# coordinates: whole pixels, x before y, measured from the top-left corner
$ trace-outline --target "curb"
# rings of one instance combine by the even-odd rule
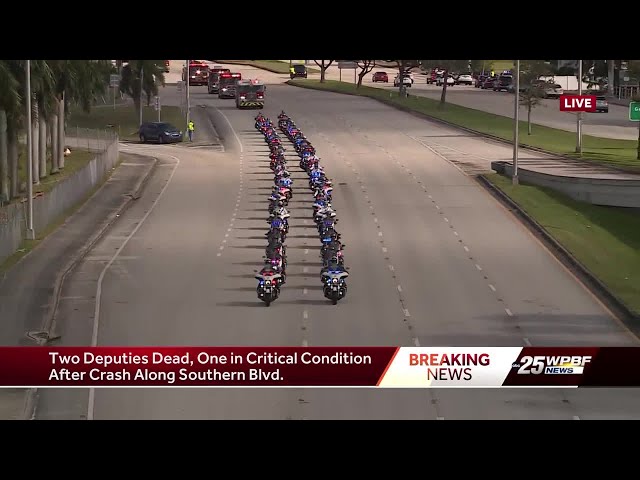
[[[542,239],[556,257],[567,267],[578,276],[582,283],[615,313],[622,321],[636,336],[640,337],[640,315],[635,313],[621,300],[615,295],[585,266],[579,261],[563,246],[541,225],[503,191],[481,174],[475,177],[479,184],[513,213],[517,215],[536,236]]]
[[[74,269],[78,264],[104,236],[121,214],[125,212],[131,204],[133,200],[139,199],[145,187],[155,170],[158,162],[158,158],[154,158],[151,167],[136,183],[132,191],[117,210],[108,216],[107,220],[97,232],[91,237],[88,240],[78,252],[65,266],[57,275],[54,283],[53,294],[53,302],[44,317],[42,331],[47,333],[47,338],[38,342],[38,346],[45,346],[50,340],[61,293],[66,278]],[[23,420],[33,420],[35,416],[38,398],[37,393],[37,389],[29,389],[25,401],[25,405],[23,415]],[[84,204],[91,200],[104,186],[111,175],[108,176],[103,184],[93,195],[86,200]],[[69,217],[65,222],[66,223],[72,219],[75,214]]]
[[[421,118],[474,134],[478,136],[496,141],[503,144],[513,145],[513,142],[494,135],[481,132],[443,120],[398,104],[385,99],[365,95],[322,88],[322,89],[291,83],[288,80],[285,84],[296,87],[319,91],[323,91],[372,99],[389,106]],[[518,147],[528,150],[565,159],[576,161],[580,161],[588,165],[592,165],[604,167],[624,173],[636,174],[640,175],[640,171],[623,167],[616,166],[593,160],[586,160],[564,154],[552,152],[541,148],[528,145],[520,142]]]

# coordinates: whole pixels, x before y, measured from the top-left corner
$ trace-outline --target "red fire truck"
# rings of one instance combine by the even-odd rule
[[[198,61],[191,61],[189,65],[189,69],[188,76],[189,86],[199,86],[208,84],[209,67],[206,63]],[[183,81],[187,81],[186,80],[187,73],[185,68],[183,68]]]

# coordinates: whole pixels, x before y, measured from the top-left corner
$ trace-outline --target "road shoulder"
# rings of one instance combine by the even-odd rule
[[[0,333],[0,343],[4,345],[41,345],[57,335],[49,330],[54,318],[60,287],[65,276],[89,250],[133,200],[138,198],[146,180],[152,172],[156,162],[154,158],[121,153],[119,165],[96,191],[54,231],[50,234],[31,252],[9,270],[0,284],[0,318],[4,319]],[[25,397],[12,391],[0,393],[0,410],[5,418],[20,417],[25,407]]]

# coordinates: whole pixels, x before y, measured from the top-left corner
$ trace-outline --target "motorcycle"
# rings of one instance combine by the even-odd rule
[[[268,275],[257,274],[255,277],[259,282],[257,289],[258,298],[264,302],[267,307],[280,296],[280,292],[279,279],[282,278],[280,274],[275,273],[274,275]]]
[[[335,305],[346,296],[347,288],[346,278],[349,276],[348,272],[341,270],[327,270],[322,273],[323,289],[323,293],[326,298],[332,301],[332,304]]]

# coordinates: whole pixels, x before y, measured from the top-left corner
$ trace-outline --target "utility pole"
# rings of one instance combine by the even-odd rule
[[[31,110],[31,100],[32,96],[31,87],[31,77],[30,60],[26,60],[25,70],[26,78],[26,119],[27,141],[27,169],[28,173],[27,184],[27,193],[28,197],[27,202],[28,211],[27,218],[27,238],[31,240],[35,240],[35,234],[33,224],[33,157],[32,146],[33,142],[32,133]]]
[[[139,103],[140,107],[139,120],[139,126],[141,126],[143,122],[143,89],[144,81],[143,83],[144,74],[143,65],[141,62],[140,68],[140,90]]]
[[[189,66],[190,64],[190,60],[186,60],[185,88],[186,92],[186,118],[187,130],[190,120],[190,90],[189,86],[190,76]]]
[[[520,93],[519,89],[520,85],[520,60],[516,60],[515,85],[514,108],[513,145],[513,157],[512,164],[513,168],[512,177],[512,182],[514,186],[519,184],[518,160],[519,152],[519,107]]]
[[[577,112],[577,128],[576,149],[576,153],[582,155],[583,148],[582,141],[582,112]],[[583,61],[578,59],[578,95],[582,95],[583,91],[582,87],[583,67]]]

